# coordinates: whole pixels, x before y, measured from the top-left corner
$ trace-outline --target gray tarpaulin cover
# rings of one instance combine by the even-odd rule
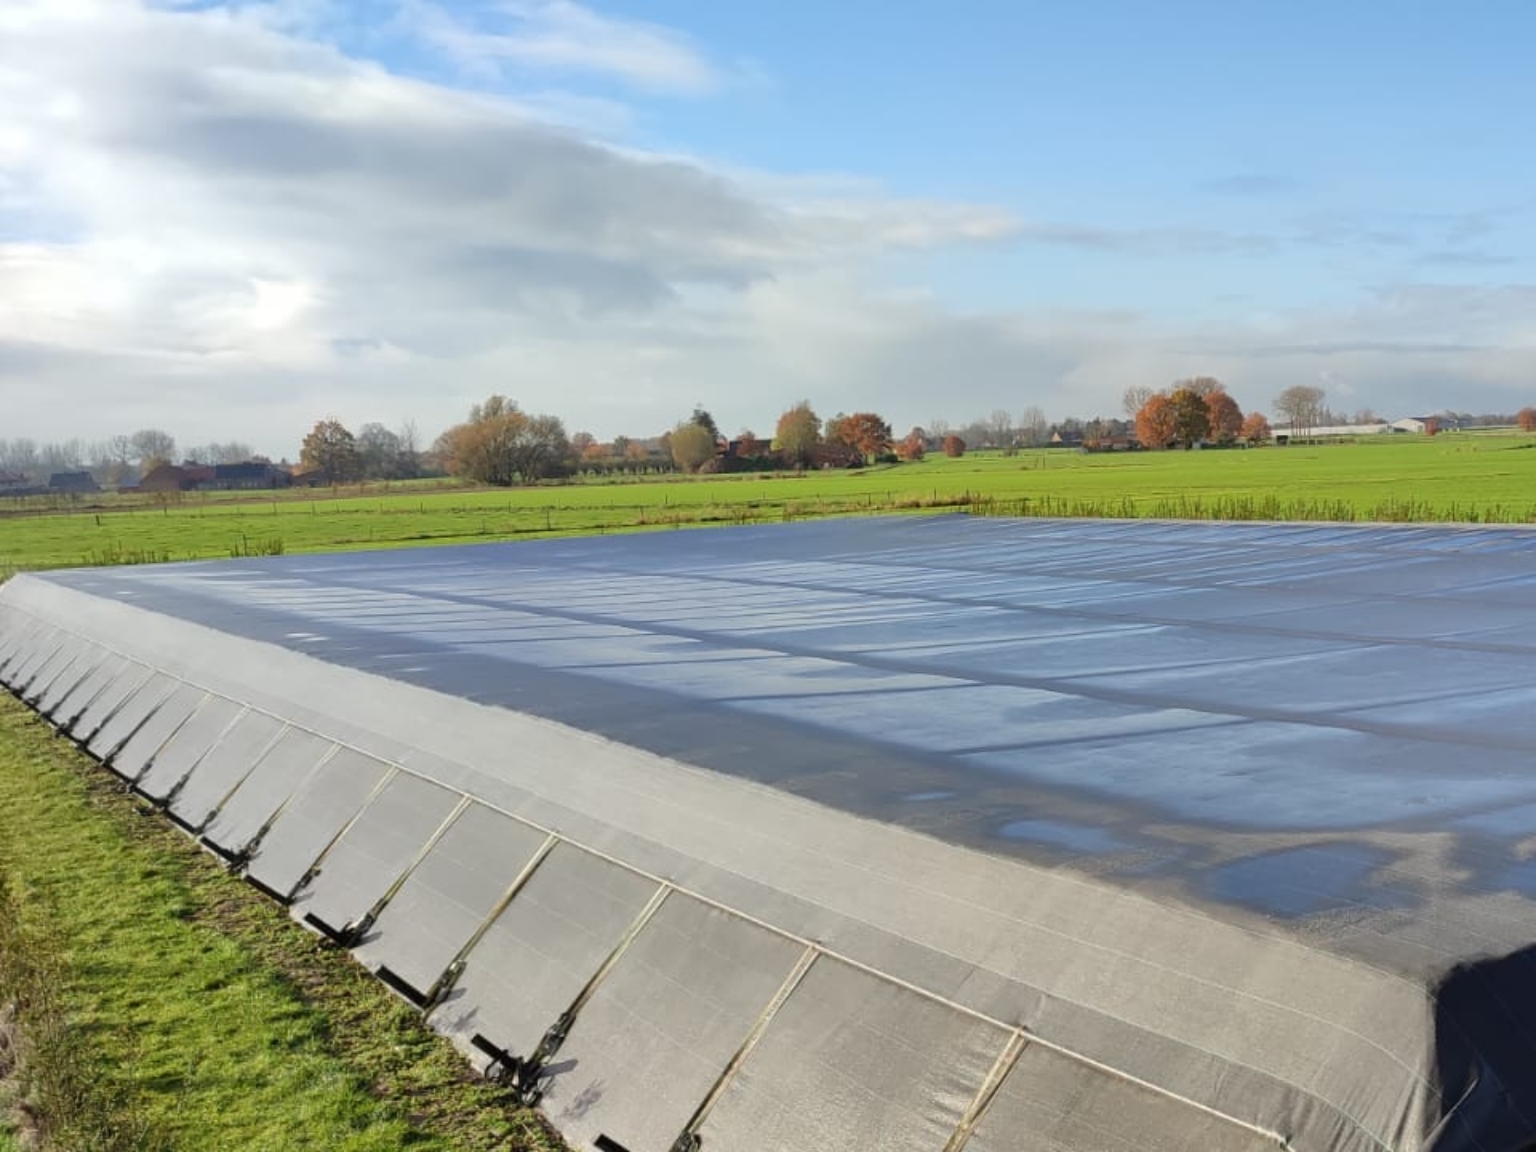
[[[0,590],[0,680],[226,851],[253,845],[252,878],[299,887],[293,914],[322,924],[405,992],[481,1066],[539,1086],[547,1112],[578,1148],[799,1152],[804,1148],[1002,1152],[1258,1152],[1523,1152],[1536,1137],[1536,532],[1493,528],[1022,521],[943,516],[17,576]]]

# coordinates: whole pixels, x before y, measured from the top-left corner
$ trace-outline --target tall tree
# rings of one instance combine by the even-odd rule
[[[1135,424],[1137,438],[1143,447],[1149,449],[1165,449],[1178,438],[1178,429],[1175,411],[1169,396],[1155,392],[1143,405],[1136,415]]]
[[[1168,398],[1172,410],[1176,439],[1188,448],[1198,441],[1204,440],[1210,433],[1210,417],[1206,399],[1192,388],[1181,387],[1174,390]]]
[[[719,430],[714,419],[710,413],[700,405],[696,405],[690,418],[690,422],[703,428],[707,431],[713,442],[717,443],[721,438]]]
[[[1517,413],[1516,420],[1517,425],[1522,431],[1529,432],[1536,431],[1536,408],[1527,406],[1523,408]]]
[[[1210,434],[1217,442],[1227,444],[1233,443],[1241,434],[1243,423],[1243,413],[1233,398],[1224,390],[1218,390],[1204,397],[1207,410]]]
[[[418,430],[414,420],[406,419],[397,431],[400,448],[400,479],[414,479],[422,474],[423,462]]]
[[[333,418],[318,421],[301,444],[301,461],[304,466],[317,472],[327,484],[338,484],[354,478],[358,475],[358,454],[354,435],[338,421]]]
[[[130,437],[141,471],[147,471],[157,463],[170,463],[175,455],[176,445],[175,438],[162,430],[149,428],[137,431]]]
[[[802,467],[810,463],[820,441],[821,423],[808,401],[802,401],[781,414],[777,423],[774,440],[774,448],[781,453],[788,463]]]
[[[684,471],[692,473],[697,471],[715,457],[717,441],[706,426],[694,421],[686,421],[677,425],[672,431],[670,437],[670,451],[675,464]]]
[[[449,472],[491,485],[508,486],[518,481],[530,484],[563,471],[572,451],[561,420],[551,415],[531,415],[522,411],[516,403],[498,394],[471,408],[469,421],[446,430],[438,441],[438,452]]]
[[[915,462],[923,459],[926,452],[927,433],[920,427],[913,427],[907,435],[896,446],[896,452],[899,458],[904,461]]]
[[[1014,431],[1012,418],[1009,412],[1000,408],[994,410],[987,420],[988,434],[992,444],[996,447],[1003,448],[1012,447],[1014,438]]]
[[[889,424],[877,414],[869,412],[859,412],[838,419],[835,436],[830,435],[827,439],[846,444],[855,449],[863,456],[866,462],[872,461],[875,457],[889,450],[892,442],[892,432]]]
[[[401,479],[403,449],[398,435],[380,423],[370,422],[360,427],[356,436],[356,448],[359,476],[370,479]]]

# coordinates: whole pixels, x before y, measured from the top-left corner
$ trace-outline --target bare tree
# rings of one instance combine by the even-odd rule
[[[85,447],[79,439],[42,445],[39,454],[39,475],[81,470],[85,462]]]
[[[35,441],[24,437],[10,440],[0,440],[0,470],[28,477],[36,477],[40,471],[39,449]]]
[[[128,465],[134,461],[136,454],[131,436],[119,434],[111,437],[104,443],[104,450],[108,458],[120,466],[125,472]]]
[[[1012,446],[1014,435],[1012,416],[1004,409],[995,409],[986,421],[989,440],[994,446],[1004,448]]]
[[[1277,415],[1285,419],[1292,434],[1308,435],[1317,424],[1318,417],[1323,409],[1324,390],[1315,386],[1295,385],[1286,389],[1275,399],[1274,406]]]
[[[1024,409],[1019,418],[1019,438],[1025,446],[1037,447],[1045,443],[1048,438],[1049,425],[1043,409],[1037,406],[1029,406]]]
[[[408,419],[401,424],[397,432],[399,442],[401,479],[412,479],[421,475],[423,464],[419,433],[415,421]]]
[[[1173,392],[1182,389],[1192,392],[1203,399],[1214,393],[1225,391],[1225,387],[1219,379],[1209,376],[1196,376],[1175,381],[1172,387]]]
[[[398,435],[379,423],[371,422],[360,427],[356,435],[356,450],[359,473],[364,479],[398,479],[402,451]]]
[[[146,470],[154,463],[171,461],[175,455],[176,445],[174,437],[160,429],[141,429],[129,437],[141,468]]]
[[[1122,411],[1127,419],[1134,421],[1155,393],[1154,389],[1144,385],[1136,385],[1126,388],[1122,396]]]

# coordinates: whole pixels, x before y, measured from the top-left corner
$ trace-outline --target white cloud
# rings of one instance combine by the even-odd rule
[[[646,91],[702,94],[716,89],[721,79],[715,67],[688,38],[671,29],[648,23],[605,16],[571,0],[507,0],[474,6],[474,20],[463,20],[432,0],[404,0],[401,7],[403,22],[463,65],[483,68],[510,65],[521,69],[594,74],[619,80]]]
[[[763,347],[752,286],[792,293],[796,278],[890,250],[1002,236],[1011,218],[994,208],[849,196],[815,202],[768,195],[689,159],[626,151],[589,141],[510,101],[405,79],[283,30],[301,15],[319,17],[322,5],[269,6],[187,13],[106,0],[9,6],[0,51],[0,101],[13,110],[0,153],[0,195],[19,210],[47,211],[56,240],[1,243],[0,397],[21,399],[44,377],[94,399],[41,418],[35,433],[50,436],[120,406],[96,401],[108,391],[142,404],[166,394],[147,386],[160,373],[203,383],[177,402],[193,439],[228,435],[229,406],[211,401],[220,388],[242,395],[242,435],[293,438],[280,406],[311,388],[316,410],[417,415],[426,425],[451,419],[477,394],[496,387],[613,432],[612,405],[646,428],[706,392],[700,366],[716,377],[735,356]],[[588,18],[569,6],[520,10],[527,20],[576,24]]]

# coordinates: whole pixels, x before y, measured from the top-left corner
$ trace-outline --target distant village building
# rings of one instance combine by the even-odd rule
[[[49,492],[71,494],[98,493],[102,490],[88,471],[74,471],[72,472],[61,472],[52,474],[48,482]]]
[[[293,478],[288,471],[265,461],[248,461],[241,463],[214,466],[211,487],[218,490],[268,490],[289,486]]]
[[[0,493],[10,494],[18,490],[30,487],[29,479],[23,474],[0,470]]]
[[[153,468],[139,480],[138,491],[156,493],[190,491],[196,487],[197,482],[190,474],[188,468],[169,464],[160,464]]]
[[[1140,450],[1142,446],[1136,437],[1129,435],[1109,435],[1088,439],[1083,442],[1083,448],[1088,452],[1093,453],[1135,451]]]
[[[1441,432],[1458,430],[1460,424],[1454,417],[1442,415],[1404,418],[1393,422],[1391,426],[1394,430],[1405,433],[1426,434],[1432,427]]]
[[[814,447],[811,454],[811,466],[820,469],[839,468],[860,468],[866,463],[863,455],[859,450],[850,445],[834,441],[822,441]]]

